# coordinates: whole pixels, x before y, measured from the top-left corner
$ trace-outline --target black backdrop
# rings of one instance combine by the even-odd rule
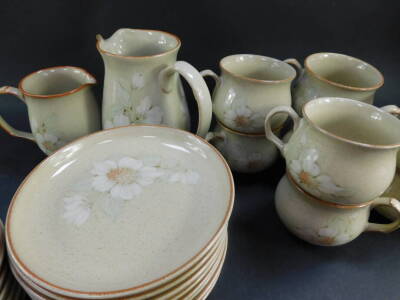
[[[99,33],[107,37],[120,27],[159,29],[177,34],[183,42],[179,58],[188,61],[199,69],[211,68],[216,70],[220,57],[236,53],[248,53],[265,55],[281,59],[294,57],[302,61],[309,54],[322,51],[345,53],[365,60],[380,69],[385,77],[385,84],[377,94],[376,105],[400,103],[399,75],[400,29],[400,2],[393,0],[364,1],[360,0],[332,1],[313,0],[227,1],[154,1],[38,0],[34,1],[0,0],[0,85],[16,85],[21,77],[40,68],[59,65],[76,65],[87,69],[99,79],[97,90],[100,99],[103,74],[103,63],[95,47],[95,35]],[[248,176],[235,174],[237,197],[230,232],[230,248],[222,277],[209,299],[399,299],[400,255],[396,249],[400,247],[399,232],[386,236],[375,234],[365,234],[349,245],[336,248],[321,248],[313,247],[291,236],[279,222],[273,208],[273,191],[285,167],[280,160],[274,167],[258,175]],[[0,131],[0,215],[4,221],[8,203],[23,178],[44,156],[33,143],[13,138]],[[0,103],[0,114],[18,129],[29,129],[24,105],[11,96],[2,96]]]

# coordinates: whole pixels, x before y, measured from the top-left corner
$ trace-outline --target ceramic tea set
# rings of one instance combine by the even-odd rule
[[[28,175],[15,194],[9,208],[6,223],[6,240],[11,272],[32,299],[205,299],[218,280],[227,249],[227,231],[234,200],[234,187],[231,170],[248,173],[266,170],[281,153],[287,163],[287,172],[277,187],[275,198],[277,211],[283,223],[297,236],[316,245],[339,245],[349,242],[365,231],[391,232],[400,226],[400,203],[390,195],[383,196],[395,177],[398,148],[400,144],[400,121],[395,117],[400,111],[395,105],[378,109],[372,105],[374,93],[383,83],[383,77],[374,67],[360,60],[341,54],[327,53],[313,54],[306,59],[304,69],[296,59],[279,60],[259,55],[231,55],[220,60],[221,76],[210,70],[198,71],[186,61],[176,61],[181,42],[172,34],[154,30],[120,29],[106,40],[98,34],[96,46],[105,64],[105,75],[101,118],[92,90],[96,78],[81,68],[66,66],[43,69],[24,77],[16,88],[7,86],[0,89],[0,93],[14,95],[26,103],[32,133],[15,129],[0,117],[0,126],[12,135],[35,141],[43,152],[50,155]],[[190,116],[179,74],[189,83],[198,107],[198,124],[196,135],[189,133]],[[389,224],[369,223],[368,218],[372,208],[376,208],[394,220]],[[293,122],[293,131],[281,139],[281,131],[290,118]],[[212,98],[204,78],[209,76],[216,80]],[[213,112],[216,118],[216,127],[210,130]]]

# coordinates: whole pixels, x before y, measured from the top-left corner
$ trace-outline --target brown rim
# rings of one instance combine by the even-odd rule
[[[346,98],[332,97],[322,97],[311,100],[303,105],[302,109],[302,113],[305,120],[313,127],[322,133],[331,137],[350,144],[363,147],[375,149],[391,149],[395,148],[400,147],[400,143],[395,144],[383,145],[377,145],[359,142],[355,141],[339,136],[328,131],[315,124],[308,116],[306,113],[306,109],[308,105],[313,105],[311,104],[322,99],[340,99],[360,105],[360,104],[366,106],[371,107],[376,110],[382,112],[386,113],[394,118],[391,114],[380,109],[372,105],[355,100],[350,99]]]
[[[216,122],[223,128],[227,131],[232,133],[235,134],[243,136],[258,138],[263,137],[265,138],[265,132],[261,133],[247,133],[238,131],[230,128],[217,119]],[[283,128],[284,124],[281,124],[283,125],[271,130],[275,133],[277,133]]]
[[[371,91],[376,90],[381,87],[384,83],[384,78],[381,72],[376,68],[370,64],[357,58],[343,54],[337,53],[325,52],[321,52],[319,53],[315,53],[308,56],[305,60],[304,64],[305,68],[311,75],[324,82],[338,87],[350,90],[359,91]],[[339,83],[329,80],[313,71],[309,65],[309,59],[314,56],[320,55],[323,54],[334,55],[341,56],[351,58],[361,63],[363,63],[367,65],[373,69],[378,75],[379,78],[380,76],[380,82],[377,84],[371,87],[365,87],[365,88],[349,86],[344,84]]]
[[[312,195],[299,186],[299,185],[293,178],[288,170],[286,170],[286,174],[289,180],[296,189],[297,190],[303,194],[308,198],[312,200],[316,201],[323,205],[336,208],[345,209],[350,209],[361,208],[369,206],[373,201],[374,200],[358,204],[350,204],[348,205],[331,202],[323,200]]]
[[[219,63],[220,69],[234,77],[244,80],[245,80],[258,83],[265,83],[276,84],[285,83],[293,81],[296,77],[296,70],[289,64],[283,61],[273,58],[260,55],[246,54],[236,54],[228,56],[227,56],[221,59]],[[241,56],[242,55],[249,56],[253,56],[259,58],[265,58],[285,64],[286,64],[294,71],[294,75],[285,79],[279,80],[266,80],[258,79],[241,75],[230,71],[223,66],[223,61],[228,58],[237,56]]]
[[[235,193],[233,176],[227,162],[217,149],[203,138],[192,133],[184,130],[161,125],[149,125],[141,124],[139,125],[130,125],[107,129],[81,137],[70,143],[62,147],[45,159],[35,167],[32,170],[24,179],[18,188],[13,197],[9,206],[6,219],[6,240],[9,250],[10,255],[12,255],[14,261],[19,264],[20,268],[26,273],[27,273],[38,282],[44,283],[44,284],[57,290],[63,291],[68,293],[84,295],[99,296],[112,295],[131,292],[157,283],[180,271],[189,265],[206,251],[217,240],[227,224],[233,209]],[[132,127],[153,127],[162,128],[168,130],[178,131],[192,136],[198,139],[211,148],[216,154],[223,164],[228,176],[230,189],[229,194],[229,200],[227,210],[223,219],[218,228],[214,234],[204,247],[199,250],[195,255],[182,265],[161,277],[143,284],[130,288],[120,290],[100,292],[87,292],[64,288],[51,283],[33,273],[21,260],[16,253],[15,248],[12,242],[10,230],[11,227],[10,222],[15,202],[22,188],[28,180],[41,165],[45,163],[58,153],[63,151],[71,145],[87,137],[104,134],[104,133],[122,128],[129,128]],[[74,297],[74,296],[66,294],[66,296]]]
[[[181,44],[181,41],[179,37],[171,33],[159,30],[145,29],[123,28],[116,31],[123,30],[137,31],[150,32],[156,32],[165,34],[177,40],[177,44],[174,48],[164,52],[157,54],[153,55],[139,56],[126,56],[113,53],[105,50],[100,47],[100,42],[104,40],[102,36],[98,34],[96,37],[97,38],[96,47],[99,52],[104,54],[107,55],[122,58],[134,59],[143,58],[150,58],[163,56],[175,51],[180,48]]]
[[[20,82],[19,81],[18,88],[22,91],[23,95],[35,98],[39,98],[44,99],[61,97],[75,93],[81,90],[87,86],[93,85],[97,83],[97,81],[95,77],[90,73],[86,70],[82,68],[73,66],[56,66],[54,67],[50,67],[38,70],[31,73],[23,77]],[[92,78],[94,82],[92,83],[86,83],[79,86],[79,87],[63,93],[47,95],[32,94],[23,89],[23,81],[32,75],[35,75],[36,73],[53,69],[62,69],[60,68],[65,68],[78,69],[85,73],[90,77]]]

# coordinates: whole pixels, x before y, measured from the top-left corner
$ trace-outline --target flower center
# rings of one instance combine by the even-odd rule
[[[124,168],[116,168],[107,173],[107,177],[108,179],[116,182],[116,183],[124,185],[133,183],[135,180],[135,173],[132,169]]]
[[[305,184],[307,185],[311,185],[312,182],[310,174],[304,171],[301,171],[299,175],[300,182]]]
[[[234,120],[237,126],[244,127],[248,125],[249,123],[249,118],[241,115],[237,115],[239,116],[236,116],[235,120]]]
[[[318,241],[320,242],[320,243],[324,245],[331,245],[335,243],[335,237],[324,237]]]
[[[53,143],[49,141],[44,141],[42,144],[44,148],[50,151],[53,151],[55,147]]]

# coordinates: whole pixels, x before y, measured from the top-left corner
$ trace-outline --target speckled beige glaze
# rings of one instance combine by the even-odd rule
[[[290,91],[291,83],[296,76],[296,72],[294,68],[287,63],[273,58],[258,55],[244,54],[238,54],[225,57],[220,62],[221,75],[219,76],[210,70],[201,71],[203,76],[212,76],[216,82],[216,86],[213,93],[213,111],[219,121],[227,127],[240,132],[249,133],[264,133],[263,123],[266,115],[273,107],[284,105],[291,106],[291,95]],[[284,115],[274,117],[273,124],[273,128],[280,128],[287,117]]]
[[[81,68],[66,66],[43,69],[30,74],[21,80],[18,89],[8,86],[0,87],[0,94],[11,94],[16,96],[27,105],[30,124],[32,133],[20,131],[12,127],[0,116],[0,126],[11,135],[35,141],[43,152],[48,155],[75,139],[101,129],[99,110],[94,95],[92,91],[92,87],[96,82],[95,78],[86,71]]]
[[[266,120],[266,136],[276,144],[285,158],[289,172],[300,186],[309,193],[324,200],[344,204],[354,204],[367,202],[380,196],[389,187],[395,173],[397,152],[400,146],[400,132],[392,128],[399,128],[400,122],[397,118],[382,110],[371,105],[350,99],[326,97],[313,100],[307,103],[303,108],[303,120],[296,114],[293,109],[286,107],[277,108],[271,111]],[[295,124],[294,131],[288,142],[284,143],[273,134],[268,120],[276,113],[288,112],[293,119]]]
[[[92,299],[124,297],[149,290],[181,275],[194,266],[215,243],[225,231],[233,203],[234,192],[232,176],[228,167],[219,152],[203,140],[187,132],[167,127],[153,126],[129,126],[121,128],[103,131],[75,141],[54,154],[38,166],[27,178],[14,197],[7,218],[7,245],[12,260],[21,271],[35,283],[55,293],[67,296],[84,296]],[[158,174],[158,179],[142,177],[140,193],[133,194],[132,198],[119,200],[127,195],[106,191],[98,192],[94,183],[99,170],[104,169],[104,161],[121,163],[120,157],[136,157],[137,170],[136,177],[126,177],[127,167],[120,166],[118,172],[110,171],[109,179],[124,175],[124,180],[137,180],[145,174]],[[176,168],[157,169],[154,159],[138,164],[145,157],[161,156],[162,160],[178,160]],[[76,202],[65,201],[65,196],[80,192],[85,197]],[[115,211],[115,206],[119,202],[122,206],[122,210]],[[29,194],[29,201],[20,200]],[[121,180],[115,187],[125,183]],[[115,272],[110,273],[110,265]],[[37,181],[41,182],[39,191]],[[24,226],[28,223],[36,226]],[[29,192],[34,188],[36,193]]]
[[[319,200],[307,194],[285,175],[278,185],[275,195],[275,203],[276,209],[280,218],[285,225],[293,234],[306,241],[313,244],[323,246],[335,246],[345,244],[351,241],[360,235],[363,231],[374,231],[386,233],[394,231],[399,227],[400,221],[400,202],[392,198],[379,198],[366,205],[358,207],[354,206],[336,206],[330,203]],[[397,211],[397,218],[393,223],[385,224],[369,223],[368,220],[370,214],[370,210],[382,206],[389,206],[393,208]]]
[[[192,89],[198,106],[199,116],[199,122],[197,130],[198,135],[203,136],[208,132],[212,115],[212,106],[210,93],[202,77],[194,67],[183,61],[177,61],[177,57],[181,44],[179,38],[169,33],[155,30],[127,29],[119,29],[109,39],[104,39],[98,34],[97,48],[103,59],[105,67],[105,72],[103,96],[103,108],[102,112],[103,128],[110,128],[132,124],[163,124],[171,127],[189,130],[190,118],[185,96],[179,76],[180,75],[188,82]]]
[[[383,84],[384,80],[382,75],[377,69],[365,62],[353,57],[341,54],[333,53],[317,53],[311,55],[306,58],[303,74],[296,85],[293,91],[293,105],[296,111],[301,114],[301,109],[304,104],[313,99],[323,97],[342,97],[361,101],[372,105],[375,93]]]
[[[232,170],[245,173],[252,173],[259,172],[268,168],[275,161],[278,156],[278,151],[276,147],[273,143],[266,139],[264,134],[260,135],[243,134],[238,132],[233,131],[225,127],[221,124],[217,123],[213,132],[210,132],[206,137],[222,154],[229,164]]]

